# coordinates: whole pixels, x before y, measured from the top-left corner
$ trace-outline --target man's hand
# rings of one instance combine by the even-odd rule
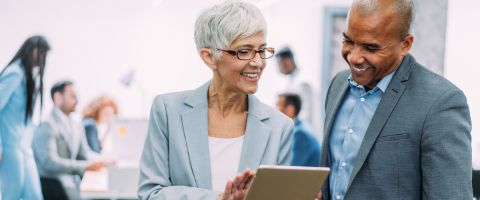
[[[233,181],[229,180],[226,185],[225,190],[219,197],[218,200],[243,200],[246,194],[255,174],[250,169],[246,169],[245,172],[235,177]]]
[[[98,171],[107,166],[106,165],[106,164],[102,162],[94,162],[87,166],[86,171]]]
[[[323,199],[322,195],[322,191],[320,191],[317,195],[315,199],[316,200],[322,200]]]

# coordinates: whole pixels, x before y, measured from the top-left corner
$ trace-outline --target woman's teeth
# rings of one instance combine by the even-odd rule
[[[256,73],[241,73],[241,75],[246,77],[249,78],[258,78],[258,74]]]

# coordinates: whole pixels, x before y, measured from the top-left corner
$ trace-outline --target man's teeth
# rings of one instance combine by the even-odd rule
[[[246,77],[249,78],[257,78],[258,76],[258,74],[254,73],[253,74],[249,73],[241,73],[241,75]]]
[[[357,71],[361,72],[365,71],[368,67],[361,67],[353,66],[353,69]]]

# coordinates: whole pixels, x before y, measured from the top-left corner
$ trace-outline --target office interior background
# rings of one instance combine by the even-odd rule
[[[53,83],[62,79],[73,80],[79,96],[78,113],[94,98],[102,94],[110,95],[118,102],[120,110],[119,116],[124,119],[147,119],[152,100],[158,94],[196,88],[211,78],[212,72],[200,59],[197,54],[193,38],[194,24],[196,18],[203,8],[222,0],[99,0],[73,1],[51,0],[1,0],[0,5],[0,63],[1,69],[8,63],[25,39],[37,33],[46,36],[52,47],[48,57],[45,75],[45,98],[42,116],[46,116],[52,108],[52,103],[48,92]],[[472,133],[472,142],[474,166],[480,167],[480,130],[477,126],[480,122],[480,91],[477,85],[480,68],[478,61],[480,26],[480,1],[466,0],[417,0],[417,20],[414,25],[415,38],[413,54],[424,54],[419,61],[444,76],[464,91],[469,103],[473,126]],[[325,51],[338,51],[338,47],[327,42],[343,36],[329,34],[326,30],[335,29],[326,18],[328,11],[340,10],[340,15],[350,4],[352,0],[248,0],[260,7],[266,18],[268,24],[267,43],[278,50],[287,45],[293,49],[299,69],[299,78],[313,87],[314,116],[309,120],[318,138],[321,142],[323,117],[322,110],[323,93],[329,82],[333,68],[324,63],[334,64],[335,60],[326,61],[331,53]],[[287,78],[278,72],[275,60],[270,59],[264,72],[256,95],[264,102],[275,107],[277,96],[287,85]],[[428,31],[415,31],[431,27],[438,28]],[[35,116],[37,123],[41,116]],[[346,67],[342,61],[339,65]]]

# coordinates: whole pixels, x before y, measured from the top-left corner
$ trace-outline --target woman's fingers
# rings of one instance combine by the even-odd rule
[[[253,171],[251,171],[251,170],[247,168],[240,176],[240,181],[238,183],[237,188],[241,189],[245,189],[249,182],[250,182],[254,175]]]
[[[225,199],[229,199],[232,194],[233,184],[231,180],[228,180],[226,184],[225,189],[222,196],[224,200]]]
[[[246,181],[243,187],[243,189],[248,189],[250,186],[254,177],[254,176],[255,175],[251,174]]]

